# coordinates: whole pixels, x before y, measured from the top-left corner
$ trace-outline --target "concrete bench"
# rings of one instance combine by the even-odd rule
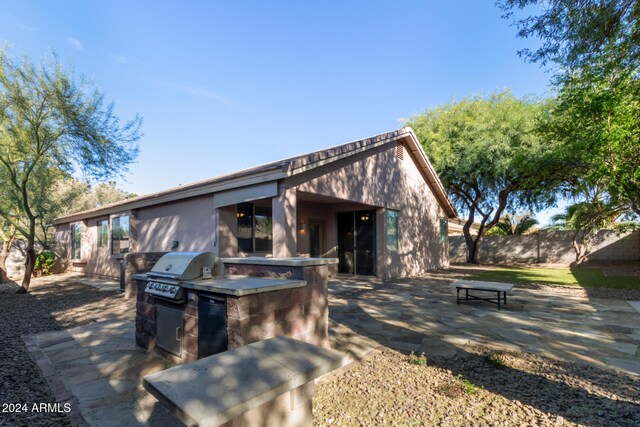
[[[345,365],[348,361],[348,356],[333,350],[323,348],[287,337],[281,336],[240,347],[202,359],[145,376],[143,382],[145,389],[165,405],[186,426],[256,426],[260,425],[299,426],[312,425],[312,399],[315,379]]]
[[[459,305],[461,300],[460,295],[460,290],[465,290],[465,296],[464,300],[479,300],[486,301],[496,304],[500,310],[501,300],[506,306],[507,300],[506,293],[512,289],[514,285],[506,283],[482,281],[465,280],[461,280],[453,283],[451,286],[456,288],[457,302]],[[474,291],[491,292],[496,292],[496,297],[490,298],[480,297],[476,295],[469,294],[470,290]]]

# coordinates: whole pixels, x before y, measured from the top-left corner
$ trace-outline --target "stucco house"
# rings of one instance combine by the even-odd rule
[[[57,219],[54,223],[60,253],[66,267],[91,275],[119,277],[122,260],[128,252],[212,251],[222,257],[251,256],[296,257],[330,257],[338,259],[337,273],[376,276],[386,278],[408,275],[448,266],[447,222],[457,216],[437,175],[411,129],[405,128],[361,140],[155,193],[141,196]]]

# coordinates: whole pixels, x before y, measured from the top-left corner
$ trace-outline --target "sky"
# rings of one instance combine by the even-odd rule
[[[502,17],[493,0],[349,1],[296,2],[290,1],[63,1],[3,0],[0,15],[0,43],[6,44],[11,55],[40,60],[54,51],[62,63],[91,80],[115,105],[115,112],[124,122],[138,114],[144,119],[138,160],[118,180],[118,186],[129,192],[144,194],[401,128],[404,119],[452,100],[509,88],[517,96],[543,96],[549,92],[549,73],[517,56],[517,51],[536,42],[516,38],[516,29]],[[542,225],[555,210],[537,215]]]

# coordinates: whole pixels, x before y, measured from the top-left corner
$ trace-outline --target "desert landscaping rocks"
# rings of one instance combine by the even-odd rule
[[[42,374],[26,347],[20,336],[55,330],[60,330],[84,324],[92,323],[110,308],[124,309],[122,294],[101,292],[88,286],[82,285],[69,276],[58,276],[54,278],[42,278],[34,280],[30,294],[17,295],[18,284],[0,284],[0,404],[27,404],[27,412],[11,411],[0,413],[0,425],[33,427],[46,426],[65,426],[74,425],[62,407],[60,412],[33,411],[33,404],[47,403],[54,404],[56,400]]]
[[[410,364],[408,356],[389,349],[376,353],[363,363],[332,378],[318,387],[314,396],[314,426],[381,426],[569,426],[578,425],[601,426],[637,426],[640,419],[640,383],[636,377],[574,363],[563,362],[536,355],[514,352],[501,352],[497,363],[488,358],[492,351],[478,346],[474,351],[447,358],[427,356],[428,365]]]
[[[625,301],[582,294],[583,290],[549,287],[514,287],[514,296],[502,311],[486,303],[457,305],[448,284],[466,273],[455,269],[415,278],[390,281],[343,279],[330,284],[330,340],[332,348],[346,352],[356,361],[347,368],[322,380],[314,396],[314,425],[494,425],[498,426],[543,425],[636,426],[640,417],[640,314]],[[75,333],[101,333],[113,316],[133,322],[134,301],[122,299],[122,294],[106,292],[80,284],[75,276],[34,279],[30,295],[15,295],[16,285],[3,285],[0,290],[0,384],[3,402],[54,403],[61,390],[52,392],[20,336],[81,326]],[[66,332],[48,332],[46,343],[32,337],[56,364],[78,364],[76,379],[67,391],[73,394],[100,393],[100,389],[84,390],[85,376],[94,375],[80,366],[88,354],[110,354],[114,343],[102,332],[103,342],[93,345],[91,339],[81,339],[71,346]],[[81,421],[61,413],[0,414],[0,426],[50,426],[81,425]],[[92,414],[95,419],[105,420],[128,413],[132,402],[124,402]],[[409,352],[417,359],[424,351],[427,363],[409,363]],[[125,370],[130,366],[105,362],[105,368]],[[148,407],[156,403],[149,395]],[[129,381],[124,372],[119,378]]]

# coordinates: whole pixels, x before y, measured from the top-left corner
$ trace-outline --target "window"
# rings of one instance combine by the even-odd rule
[[[262,206],[251,203],[243,203],[238,205],[237,214],[237,228],[238,250],[249,253],[258,252],[271,252],[273,243],[272,228],[272,208],[269,206]]]
[[[440,243],[445,244],[448,240],[448,220],[445,218],[441,218],[440,221]]]
[[[108,244],[108,220],[101,220],[97,222],[97,246],[101,248],[102,247],[106,247]]]
[[[124,254],[129,252],[129,215],[123,215],[116,217],[112,218],[112,253],[116,255],[120,254]]]
[[[386,210],[386,245],[388,250],[394,251],[398,251],[398,216],[399,212],[395,210]]]
[[[82,227],[81,223],[75,223],[71,225],[71,254],[73,260],[81,260],[81,247]]]

